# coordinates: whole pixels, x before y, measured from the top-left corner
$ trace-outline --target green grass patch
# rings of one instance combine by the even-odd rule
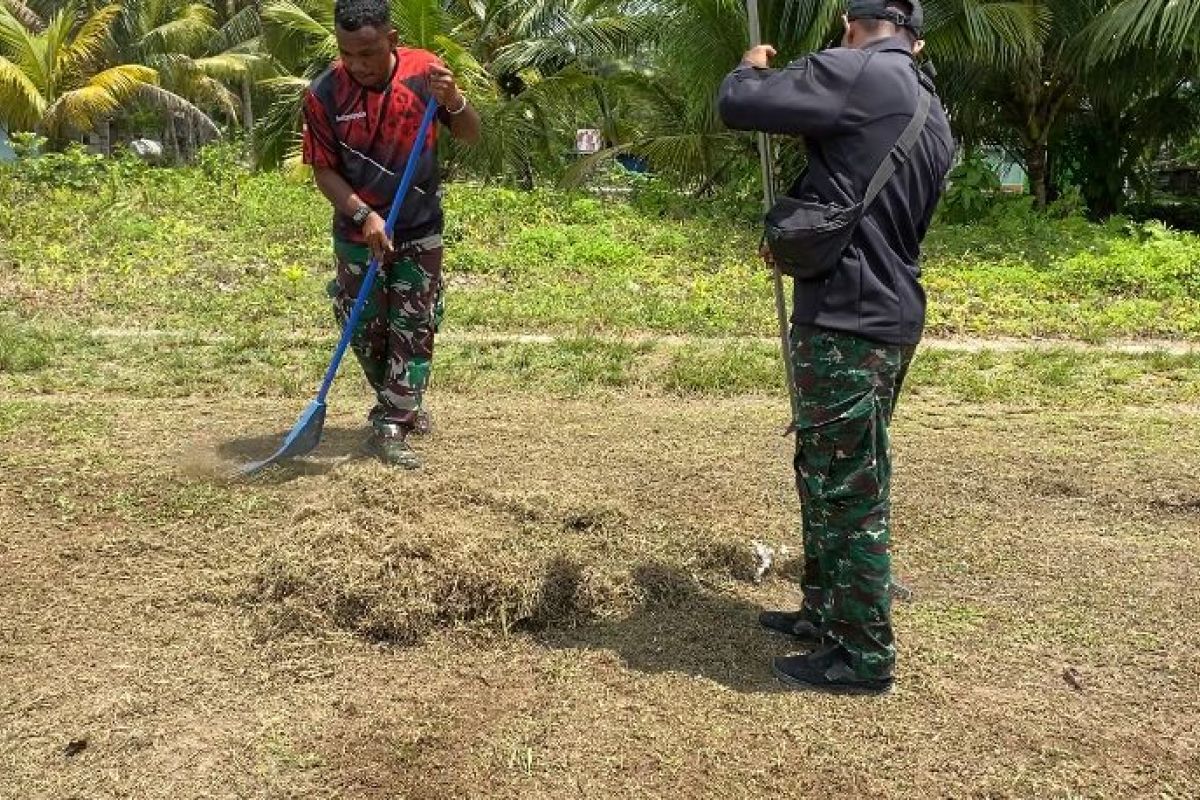
[[[568,397],[622,389],[679,395],[724,396],[783,392],[783,370],[777,346],[765,340],[666,340],[589,337],[537,340],[445,337],[439,341],[434,370],[435,391],[544,392]],[[331,331],[322,336],[265,337],[258,334],[228,337],[71,335],[45,324],[23,326],[25,338],[54,343],[50,356],[22,371],[0,373],[0,391],[24,393],[93,393],[155,398],[210,397],[305,397],[315,390],[333,346]],[[911,391],[932,393],[951,401],[1077,408],[1117,405],[1141,406],[1200,402],[1200,353],[1130,353],[1070,348],[965,351],[923,347],[914,363],[908,386]],[[348,358],[336,390],[340,392],[366,392],[356,365]]]
[[[127,165],[86,187],[28,183],[0,168],[0,264],[5,292],[20,319],[54,319],[77,331],[98,327],[167,329],[271,337],[324,330],[330,316],[324,290],[331,275],[328,203],[306,182],[275,173],[208,176],[202,171],[130,169]],[[449,329],[580,335],[644,332],[709,336],[771,336],[774,326],[770,280],[756,265],[757,228],[744,219],[712,213],[657,215],[642,207],[551,191],[524,192],[456,183],[447,188]],[[1022,211],[969,227],[937,226],[928,239],[924,266],[932,333],[1066,337],[1200,337],[1200,237],[1119,221],[1098,227],[1078,219],[1051,220]],[[46,357],[30,340],[5,336],[0,341],[6,371],[25,369]]]
[[[36,371],[44,367],[52,360],[56,344],[36,329],[18,322],[10,317],[0,316],[0,372],[19,373]]]

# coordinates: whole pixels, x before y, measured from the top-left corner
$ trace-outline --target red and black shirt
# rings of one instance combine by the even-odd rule
[[[420,49],[397,48],[394,72],[384,89],[371,89],[356,82],[339,60],[312,82],[304,101],[303,161],[311,166],[334,168],[366,203],[386,218],[415,140],[429,97],[428,72],[432,65],[441,63],[435,55]],[[437,127],[433,126],[415,173],[413,187],[403,205],[396,224],[395,240],[402,243],[442,232],[441,186],[436,147]],[[363,235],[351,218],[337,211],[334,218],[334,236],[345,240],[362,243]],[[450,117],[441,109],[438,117],[448,126]]]

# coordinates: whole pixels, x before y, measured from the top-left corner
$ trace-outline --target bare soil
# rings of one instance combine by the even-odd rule
[[[895,567],[915,594],[895,611],[900,650],[897,689],[885,699],[840,698],[783,691],[770,676],[769,659],[790,645],[755,628],[758,609],[796,603],[787,559],[760,584],[752,583],[752,541],[796,548],[797,513],[779,399],[554,398],[466,394],[436,398],[439,431],[419,445],[429,464],[419,473],[392,472],[359,455],[365,434],[355,413],[334,412],[316,458],[249,483],[227,478],[236,465],[271,451],[300,405],[236,398],[217,403],[33,395],[0,397],[0,796],[7,798],[210,797],[381,798],[742,797],[1200,797],[1200,548],[1200,409],[1189,407],[1030,413],[915,398],[901,408],[896,430]]]

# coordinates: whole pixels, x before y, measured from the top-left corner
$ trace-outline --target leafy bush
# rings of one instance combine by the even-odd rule
[[[46,138],[32,132],[17,132],[10,134],[10,139],[14,153],[20,158],[30,158],[39,155],[47,142]]]
[[[980,220],[994,207],[1001,183],[992,166],[979,154],[971,154],[949,174],[949,187],[944,196],[940,208],[940,218],[947,223],[964,224]]]
[[[90,189],[99,186],[108,169],[108,165],[103,157],[90,155],[78,144],[72,144],[65,152],[35,155],[40,144],[24,150],[32,155],[19,159],[14,167],[21,179],[31,184],[61,186],[77,189]],[[33,145],[33,139],[28,143]]]
[[[1158,220],[1176,229],[1196,232],[1200,232],[1200,197],[1174,197],[1165,195],[1132,203],[1127,210],[1130,216],[1139,220]]]
[[[227,138],[216,140],[203,146],[199,151],[196,158],[196,165],[207,178],[221,184],[237,184],[238,180],[249,172],[249,167],[244,158],[244,143],[237,139]]]
[[[1048,205],[1045,214],[1054,219],[1067,219],[1073,217],[1084,217],[1088,209],[1087,203],[1080,188],[1076,186],[1071,186],[1063,190],[1058,198]]]

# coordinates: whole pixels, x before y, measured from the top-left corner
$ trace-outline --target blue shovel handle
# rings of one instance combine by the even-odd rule
[[[345,353],[356,330],[360,318],[374,285],[379,268],[378,259],[373,257],[369,264],[354,305],[344,326],[342,334],[318,393],[317,402],[324,403]],[[436,100],[430,97],[399,186],[392,203],[385,225],[386,237],[391,241],[398,216],[412,185],[419,160],[424,151],[428,134],[438,107]]]

